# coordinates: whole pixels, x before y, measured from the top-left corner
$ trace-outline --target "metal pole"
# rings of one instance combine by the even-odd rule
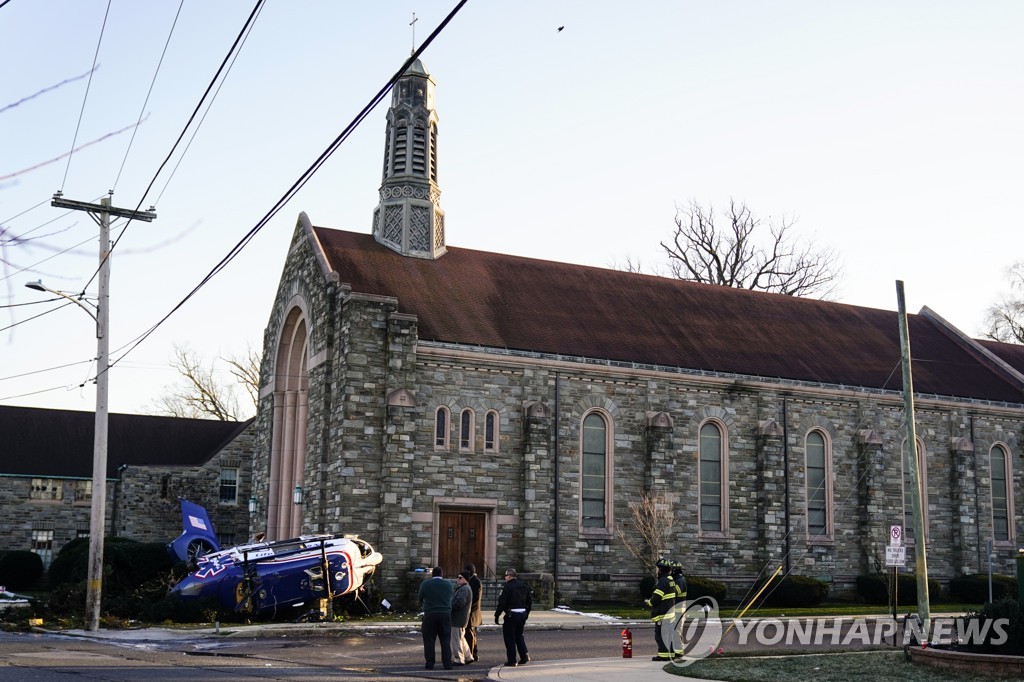
[[[97,367],[95,423],[88,575],[86,602],[86,631],[98,631],[101,613],[106,502],[106,478],[108,435],[109,322],[110,250],[109,232],[110,222],[109,212],[104,211],[99,214],[100,218],[99,256],[100,264],[98,280],[99,294],[97,313]],[[110,200],[108,196],[101,199],[101,205],[109,208]]]
[[[920,489],[920,480],[918,468],[915,415],[914,409],[910,346],[903,283],[899,279],[896,283],[897,291],[905,410],[907,427],[907,445],[903,452],[904,467],[910,476],[912,516],[915,539],[915,572],[917,584],[918,615],[925,633],[930,629],[930,614],[927,572],[925,527]]]

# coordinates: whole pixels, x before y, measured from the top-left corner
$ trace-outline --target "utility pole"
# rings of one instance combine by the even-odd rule
[[[111,206],[110,196],[102,198],[100,204],[65,200],[58,191],[50,204],[55,207],[86,211],[100,227],[99,246],[99,292],[96,319],[97,357],[96,396],[88,573],[86,604],[86,631],[98,631],[101,609],[106,502],[106,476],[108,439],[109,321],[110,236],[110,217],[114,216],[149,222],[156,218],[155,212],[116,208]]]
[[[918,615],[924,634],[930,631],[930,613],[926,556],[926,531],[920,489],[920,479],[917,453],[916,432],[911,365],[911,359],[903,282],[896,280],[901,350],[904,400],[907,428],[907,444],[903,451],[904,469],[910,477],[912,516],[915,545],[915,571],[917,587]]]

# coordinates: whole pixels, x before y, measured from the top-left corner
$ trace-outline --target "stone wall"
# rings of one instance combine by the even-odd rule
[[[218,533],[231,534],[240,542],[248,538],[248,502],[251,467],[253,430],[251,426],[201,467],[132,466],[120,470],[120,478],[108,480],[106,488],[105,525],[108,534],[145,542],[170,542],[183,531],[178,496],[185,497],[206,507]],[[62,494],[59,500],[30,500],[32,477],[0,477],[0,509],[4,510],[0,523],[0,545],[6,549],[32,550],[34,530],[52,530],[51,559],[69,541],[90,534],[91,499],[75,499],[76,479],[61,479]],[[223,465],[239,468],[237,501],[233,504],[219,503],[220,470]]]
[[[902,447],[906,437],[902,396],[898,393],[615,367],[608,364],[421,341],[415,316],[400,313],[396,299],[351,292],[338,274],[325,272],[300,224],[296,231],[265,337],[264,387],[257,424],[254,489],[265,504],[273,407],[274,366],[282,322],[292,306],[302,305],[310,327],[306,483],[313,492],[304,507],[304,531],[360,533],[386,557],[376,577],[386,594],[405,594],[408,570],[438,563],[436,525],[439,511],[454,508],[487,514],[490,554],[480,573],[493,576],[503,567],[555,575],[557,595],[566,599],[634,597],[644,570],[615,534],[629,516],[629,502],[646,493],[665,492],[674,500],[674,521],[667,550],[691,574],[723,581],[744,591],[769,564],[829,582],[832,594],[851,594],[856,576],[873,570],[892,525],[903,525]],[[1024,412],[1016,408],[936,398],[918,400],[917,432],[926,452],[929,574],[941,581],[983,569],[984,544],[992,531],[989,451],[999,442],[1012,454],[1016,511],[1023,508],[1024,469],[1018,451]],[[599,410],[611,422],[613,499],[608,529],[582,529],[580,522],[580,427],[588,410]],[[710,420],[724,429],[728,465],[727,528],[719,534],[699,531],[698,443],[700,427]],[[822,433],[830,449],[830,514],[827,534],[812,539],[807,533],[806,438],[812,429]],[[450,409],[452,437],[446,448],[434,444],[435,415],[441,406]],[[471,447],[458,447],[458,414],[468,407],[477,417]],[[483,418],[492,409],[500,416],[497,449],[484,449]],[[997,546],[996,571],[1011,572],[1014,546]],[[1015,513],[1017,538],[1024,531]]]

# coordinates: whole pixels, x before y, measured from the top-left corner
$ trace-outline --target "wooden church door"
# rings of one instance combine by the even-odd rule
[[[482,574],[484,569],[485,543],[485,528],[486,514],[482,512],[441,511],[439,521],[438,564],[442,569],[446,578],[454,578],[467,563],[473,563],[477,568],[478,573]]]

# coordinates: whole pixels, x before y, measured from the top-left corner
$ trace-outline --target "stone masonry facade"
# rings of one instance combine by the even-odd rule
[[[142,542],[170,542],[183,531],[178,496],[200,503],[207,509],[215,529],[223,540],[243,542],[248,538],[249,526],[248,504],[252,457],[252,428],[250,427],[201,466],[134,466],[122,468],[118,478],[107,480],[106,521],[107,536],[125,537]],[[4,517],[0,522],[0,547],[11,550],[34,550],[39,552],[47,565],[66,543],[90,533],[91,498],[81,494],[83,479],[54,478],[61,490],[58,500],[31,499],[32,477],[8,476],[0,478],[0,506],[4,511]],[[230,503],[220,502],[220,475],[223,467],[237,468],[238,472],[236,501]]]
[[[712,578],[746,589],[770,562],[784,562],[791,572],[830,581],[834,593],[851,593],[857,575],[873,571],[891,525],[904,525],[901,451],[906,435],[901,393],[636,368],[419,341],[416,317],[399,313],[396,299],[351,292],[318,258],[301,215],[265,337],[261,400],[255,427],[253,487],[259,506],[266,504],[274,405],[274,365],[283,321],[294,306],[302,307],[308,327],[309,382],[302,532],[358,532],[386,557],[376,578],[386,595],[404,595],[409,570],[437,563],[437,513],[450,508],[483,512],[489,523],[490,574],[512,565],[525,572],[551,573],[561,599],[634,597],[643,570],[614,532],[628,516],[628,503],[645,493],[666,492],[675,500],[671,552],[689,574]],[[985,571],[985,544],[992,535],[990,451],[996,444],[1005,447],[1013,461],[1011,491],[1021,491],[1024,477],[1019,448],[1024,419],[1021,409],[974,400],[919,399],[916,417],[917,435],[925,450],[929,574],[942,582],[962,573]],[[612,428],[609,474],[613,501],[608,528],[581,528],[581,417],[599,409]],[[700,426],[710,420],[723,428],[727,463],[727,527],[719,534],[701,534],[698,522],[698,447]],[[812,429],[825,435],[830,454],[830,531],[824,539],[809,540],[806,529],[805,440]],[[433,440],[437,408],[446,406],[453,419],[468,407],[476,417],[472,447],[460,448],[455,438],[440,449]],[[497,448],[484,449],[482,426],[487,411],[498,413]],[[1016,546],[997,545],[994,570],[1012,574]],[[1024,531],[1015,514],[1015,538]]]

